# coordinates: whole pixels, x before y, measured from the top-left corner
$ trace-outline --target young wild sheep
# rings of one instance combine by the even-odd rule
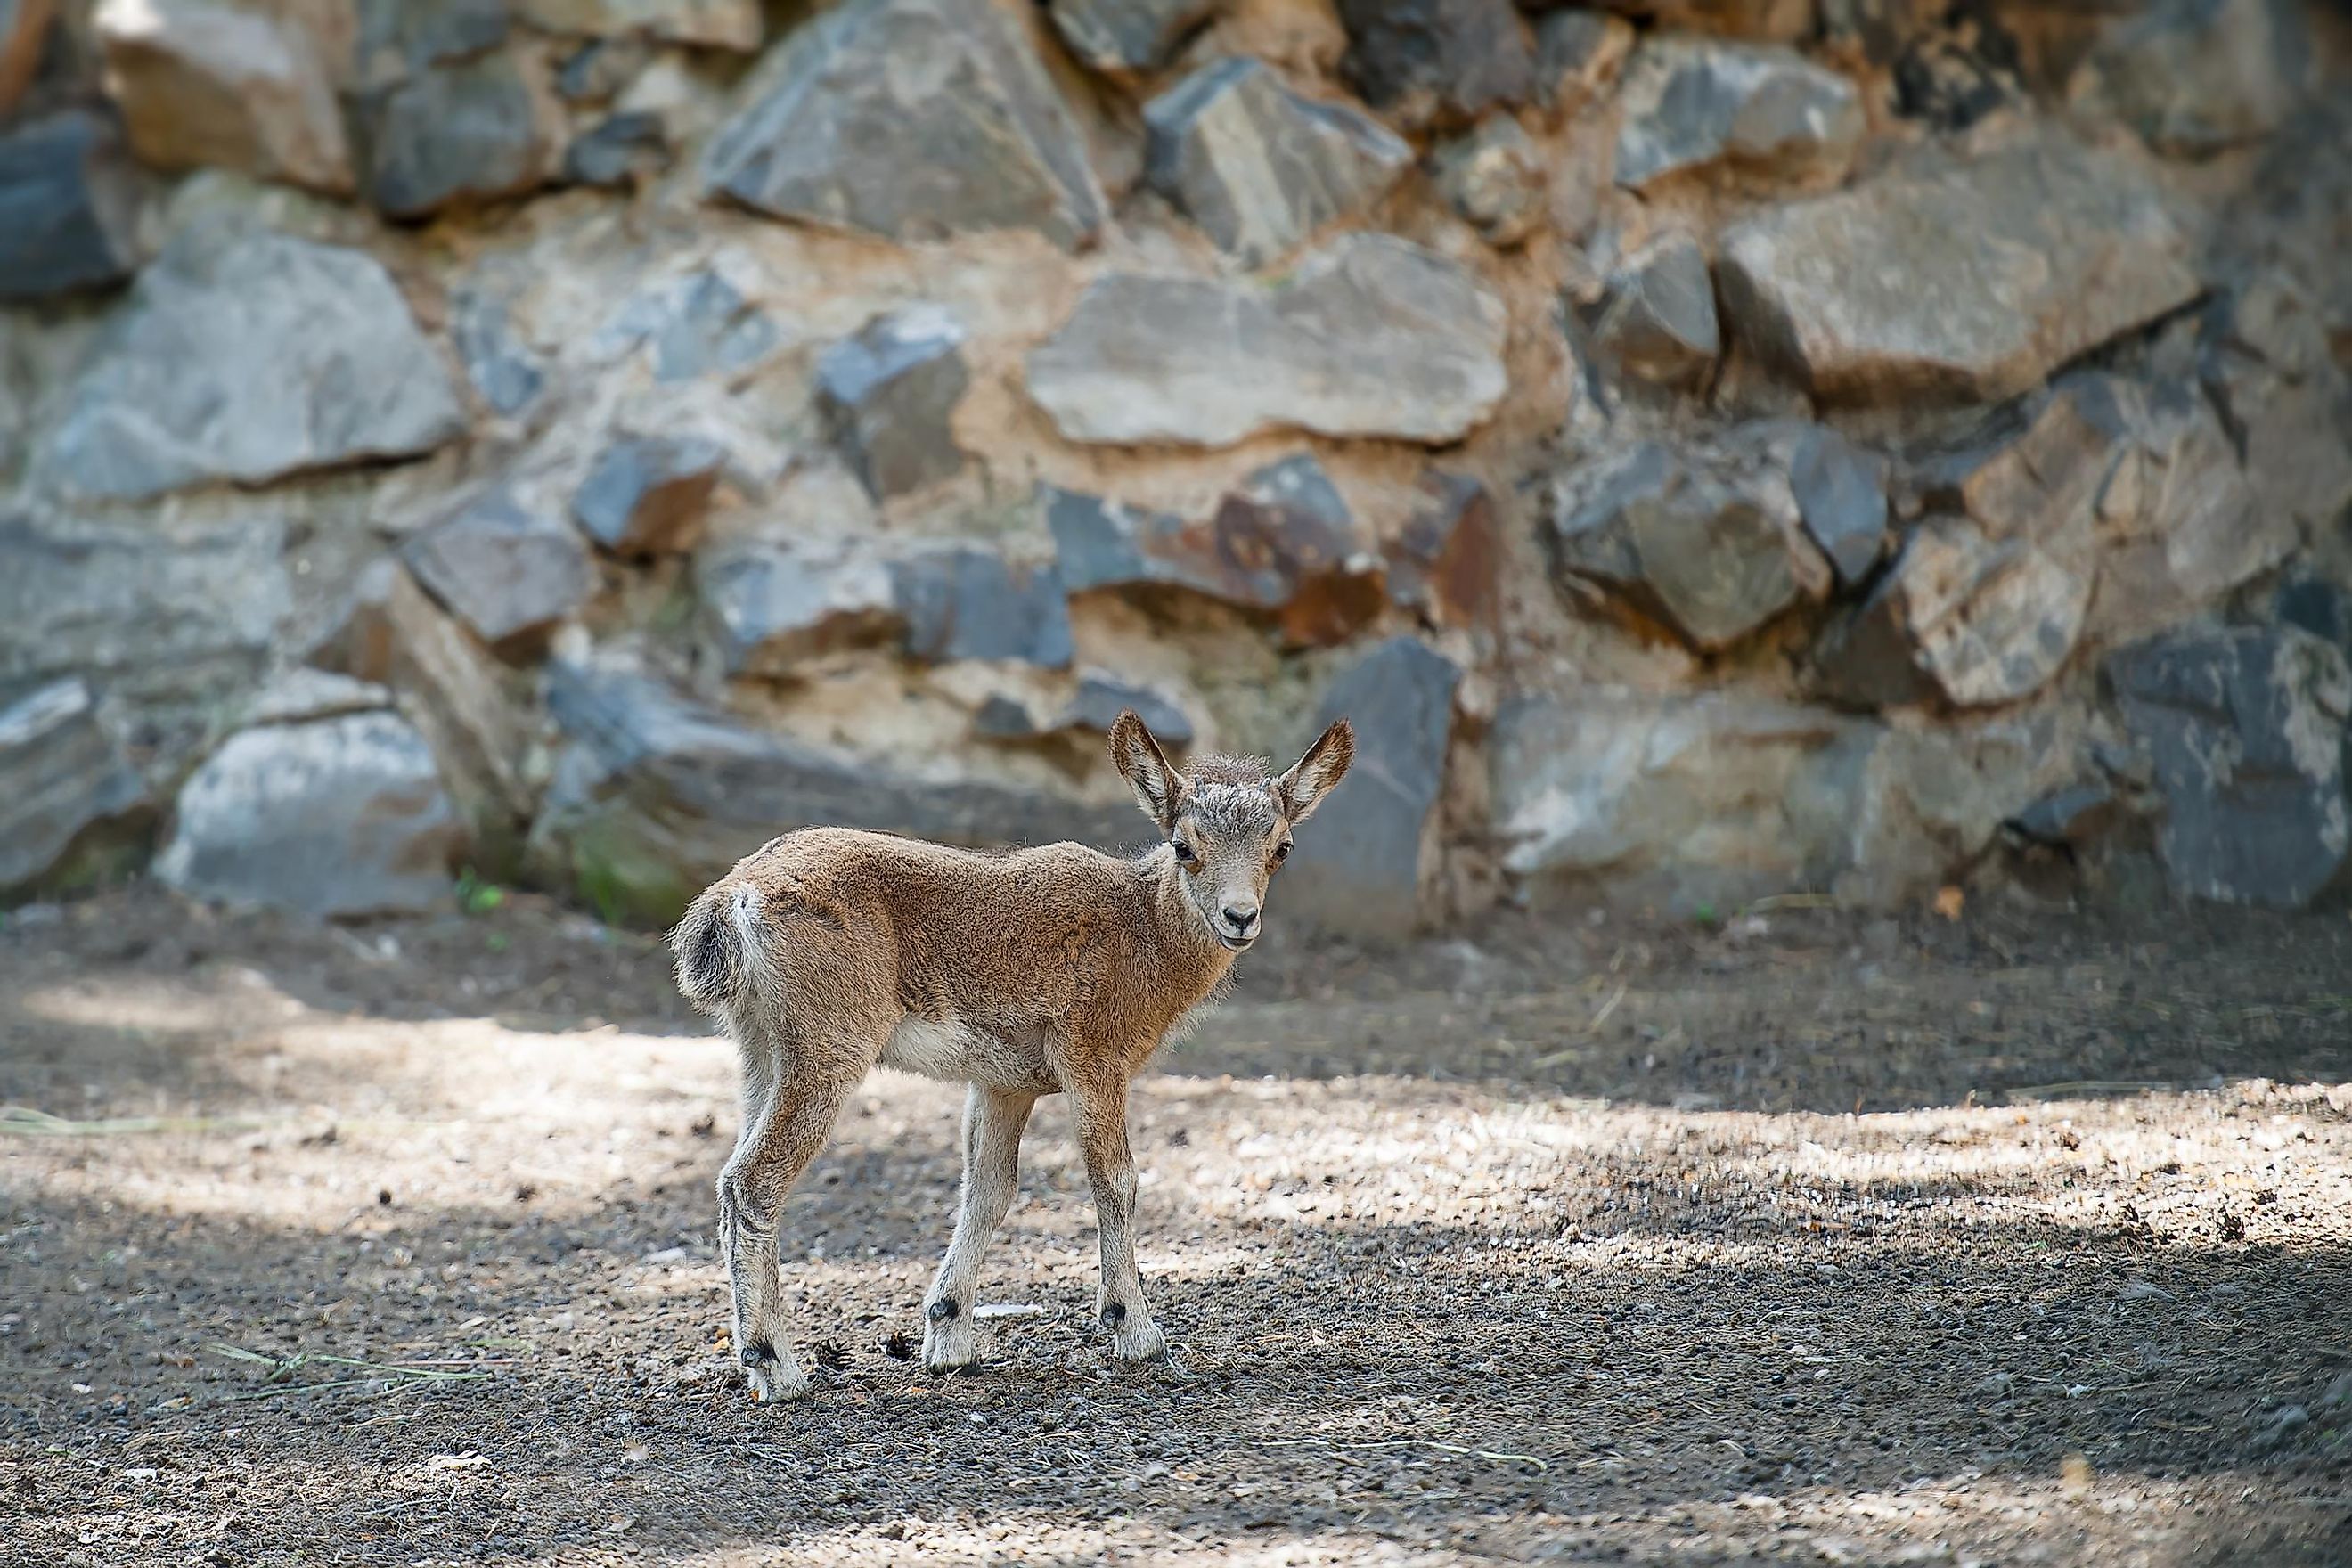
[[[718,1184],[720,1237],[734,1299],[734,1343],[758,1398],[797,1396],[809,1382],[784,1340],[776,1225],[788,1192],[819,1151],[846,1099],[877,1063],[967,1085],[961,1199],[950,1245],[927,1296],[924,1364],[936,1372],[969,1366],[980,1359],[972,1310],[982,1255],[1016,1193],[1018,1142],[1037,1098],[1066,1091],[1097,1211],[1101,1272],[1097,1311],[1120,1360],[1154,1359],[1166,1346],[1144,1300],[1133,1251],[1137,1179],[1126,1127],[1129,1084],[1173,1026],[1223,984],[1235,957],[1257,938],[1267,880],[1291,850],[1291,831],[1342,778],[1352,758],[1352,730],[1336,721],[1287,773],[1269,779],[1261,762],[1209,756],[1180,774],[1132,710],[1108,734],[1112,758],[1164,840],[1139,858],[1120,860],[1070,842],[990,856],[861,830],[810,828],[782,836],[749,857],[694,902],[672,936],[684,995],[728,1026],[741,1058],[742,1126]]]

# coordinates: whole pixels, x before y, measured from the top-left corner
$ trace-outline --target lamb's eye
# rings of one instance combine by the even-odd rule
[[[1187,843],[1180,838],[1171,840],[1171,847],[1180,864],[1190,866],[1197,863],[1197,857],[1192,847]]]
[[[1285,841],[1276,846],[1273,853],[1273,858],[1277,863],[1284,861],[1289,857],[1293,847],[1290,842]]]

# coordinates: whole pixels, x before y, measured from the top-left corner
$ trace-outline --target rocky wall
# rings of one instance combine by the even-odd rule
[[[2291,1],[1739,0],[1578,6],[1490,0],[0,0],[0,898],[44,897],[143,868],[191,895],[343,917],[434,905],[459,868],[562,889],[611,918],[658,922],[738,856],[797,824],[842,821],[979,845],[1146,834],[1101,758],[1103,729],[1131,705],[1173,749],[1288,753],[1339,711],[1359,726],[1359,772],[1302,838],[1285,897],[1317,925],[1375,940],[1465,918],[1495,901],[1719,913],[1792,892],[1889,907],[1970,879],[2046,898],[2307,904],[2341,888],[2352,637],[2352,107],[2341,9]]]

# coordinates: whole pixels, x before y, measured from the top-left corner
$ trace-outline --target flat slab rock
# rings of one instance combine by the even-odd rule
[[[1622,80],[1623,118],[1615,153],[1616,182],[1637,191],[1675,176],[1731,177],[1747,184],[1803,184],[1835,182],[1851,166],[1867,128],[1861,93],[1849,79],[1811,63],[1792,50],[1667,35],[1657,37],[1635,49]]]
[[[67,488],[89,496],[127,501],[217,480],[256,486],[308,470],[361,460],[422,455],[457,437],[466,422],[447,374],[383,265],[361,251],[268,232],[236,237],[185,236],[144,272],[79,382],[49,447],[48,472]]]
[[[1507,323],[1502,304],[1461,266],[1401,238],[1355,232],[1310,252],[1282,284],[1117,273],[1090,285],[1069,320],[1027,361],[1028,391],[1067,439],[1087,443],[1227,446],[1268,430],[1296,428],[1335,437],[1384,437],[1437,444],[1457,440],[1490,417],[1508,389],[1502,356]]]
[[[1829,402],[1907,396],[1994,401],[2025,391],[2069,359],[2194,299],[2201,286],[2188,233],[2137,163],[2054,136],[1934,172],[1886,174],[1837,195],[1780,205],[1730,228],[1720,242],[1717,275],[1734,331],[1762,358]]]
[[[274,908],[322,918],[427,911],[447,903],[453,867],[464,847],[465,831],[423,737],[404,720],[388,712],[363,712],[305,723],[268,725],[237,732],[199,767],[180,792],[173,837],[156,861],[157,875],[194,897],[241,906]]]
[[[1089,244],[1108,216],[1078,127],[1024,32],[993,5],[958,0],[850,0],[801,26],[777,46],[782,58],[755,74],[755,97],[709,142],[702,168],[706,191],[772,216],[918,241],[975,230],[1034,228],[1065,249]]]

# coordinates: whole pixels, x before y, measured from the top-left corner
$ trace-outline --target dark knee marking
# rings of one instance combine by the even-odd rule
[[[959,1303],[951,1298],[942,1298],[929,1305],[926,1311],[929,1321],[935,1323],[941,1323],[952,1321],[959,1315],[961,1309]]]
[[[775,1363],[779,1359],[772,1344],[764,1340],[754,1340],[742,1346],[739,1352],[739,1359],[746,1367],[758,1367]]]
[[[1106,1328],[1116,1331],[1122,1326],[1126,1317],[1126,1311],[1123,1304],[1114,1302],[1103,1308],[1100,1320]]]

